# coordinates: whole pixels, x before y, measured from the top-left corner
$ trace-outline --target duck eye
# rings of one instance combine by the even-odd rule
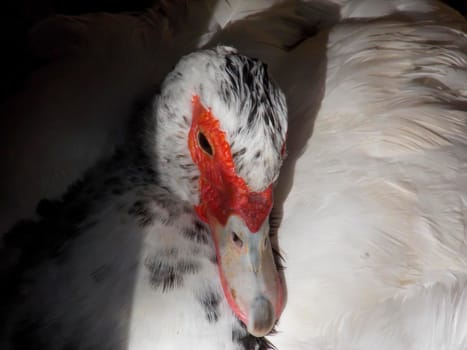
[[[202,150],[210,156],[214,155],[213,154],[213,150],[210,144],[205,135],[201,132],[199,132],[198,135],[198,143]]]

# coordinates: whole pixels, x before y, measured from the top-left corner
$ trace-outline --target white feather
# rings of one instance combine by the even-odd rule
[[[464,349],[467,333],[463,300],[467,268],[465,232],[466,218],[467,115],[465,111],[467,74],[465,20],[455,15],[446,21],[437,13],[426,13],[424,6],[421,13],[361,21],[343,21],[331,30],[328,41],[325,92],[307,148],[294,165],[293,186],[284,203],[284,215],[279,235],[287,266],[288,303],[279,326],[279,334],[273,338],[276,345],[285,349],[309,349],[313,343],[317,349]],[[315,114],[311,111],[291,118],[313,118]]]

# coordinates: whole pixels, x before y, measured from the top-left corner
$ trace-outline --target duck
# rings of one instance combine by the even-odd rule
[[[108,159],[103,160],[88,171],[82,180],[74,184],[60,200],[42,200],[37,207],[40,220],[20,222],[3,237],[5,248],[2,259],[11,258],[8,265],[2,264],[3,284],[1,349],[28,349],[38,347],[51,350],[67,348],[132,349],[178,349],[189,346],[205,349],[268,349],[270,344],[262,337],[271,331],[282,311],[284,303],[283,285],[269,237],[268,218],[273,204],[272,191],[282,163],[287,126],[287,110],[285,97],[261,61],[239,54],[233,47],[218,46],[185,55],[161,84],[160,93],[151,97],[132,121],[127,143]]]
[[[337,349],[466,349],[466,331],[465,218],[465,189],[463,176],[465,141],[465,18],[439,1],[387,1],[337,0],[324,3],[329,11],[317,17],[316,2],[304,2],[305,17],[291,16],[285,24],[271,15],[270,8],[262,8],[243,18],[234,14],[235,2],[221,2],[210,17],[210,29],[197,37],[202,46],[228,42],[248,54],[254,53],[267,63],[286,96],[289,114],[287,154],[274,194],[271,228],[278,231],[279,246],[285,261],[285,277],[287,304],[276,326],[277,333],[269,337],[278,349],[308,350]],[[287,38],[283,44],[276,43],[278,38]],[[329,21],[323,26],[319,25],[324,17]]]

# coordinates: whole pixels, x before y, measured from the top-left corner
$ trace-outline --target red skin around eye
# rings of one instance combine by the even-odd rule
[[[199,185],[200,191],[200,202],[196,209],[199,216],[206,221],[207,211],[214,215],[221,225],[225,225],[229,216],[233,214],[240,216],[245,222],[252,233],[258,232],[271,210],[273,202],[272,195],[272,185],[262,192],[255,192],[250,190],[244,180],[236,174],[229,144],[226,140],[225,133],[220,129],[219,122],[210,111],[202,105],[198,96],[194,96],[192,101],[193,109],[192,125],[189,134],[188,145],[194,163],[198,166],[200,173]],[[198,143],[198,135],[201,131],[212,147],[212,155],[205,152]]]

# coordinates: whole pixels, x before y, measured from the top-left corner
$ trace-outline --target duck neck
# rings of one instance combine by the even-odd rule
[[[159,97],[154,99],[150,108],[145,115],[145,124],[143,138],[143,145],[142,149],[145,155],[149,157],[149,161],[151,166],[157,174],[161,184],[181,200],[187,202],[193,206],[198,204],[199,198],[198,192],[199,172],[191,157],[188,146],[188,136],[191,125],[191,106],[189,98],[187,106],[183,106],[183,102],[177,101],[177,105],[166,103],[168,101]]]

